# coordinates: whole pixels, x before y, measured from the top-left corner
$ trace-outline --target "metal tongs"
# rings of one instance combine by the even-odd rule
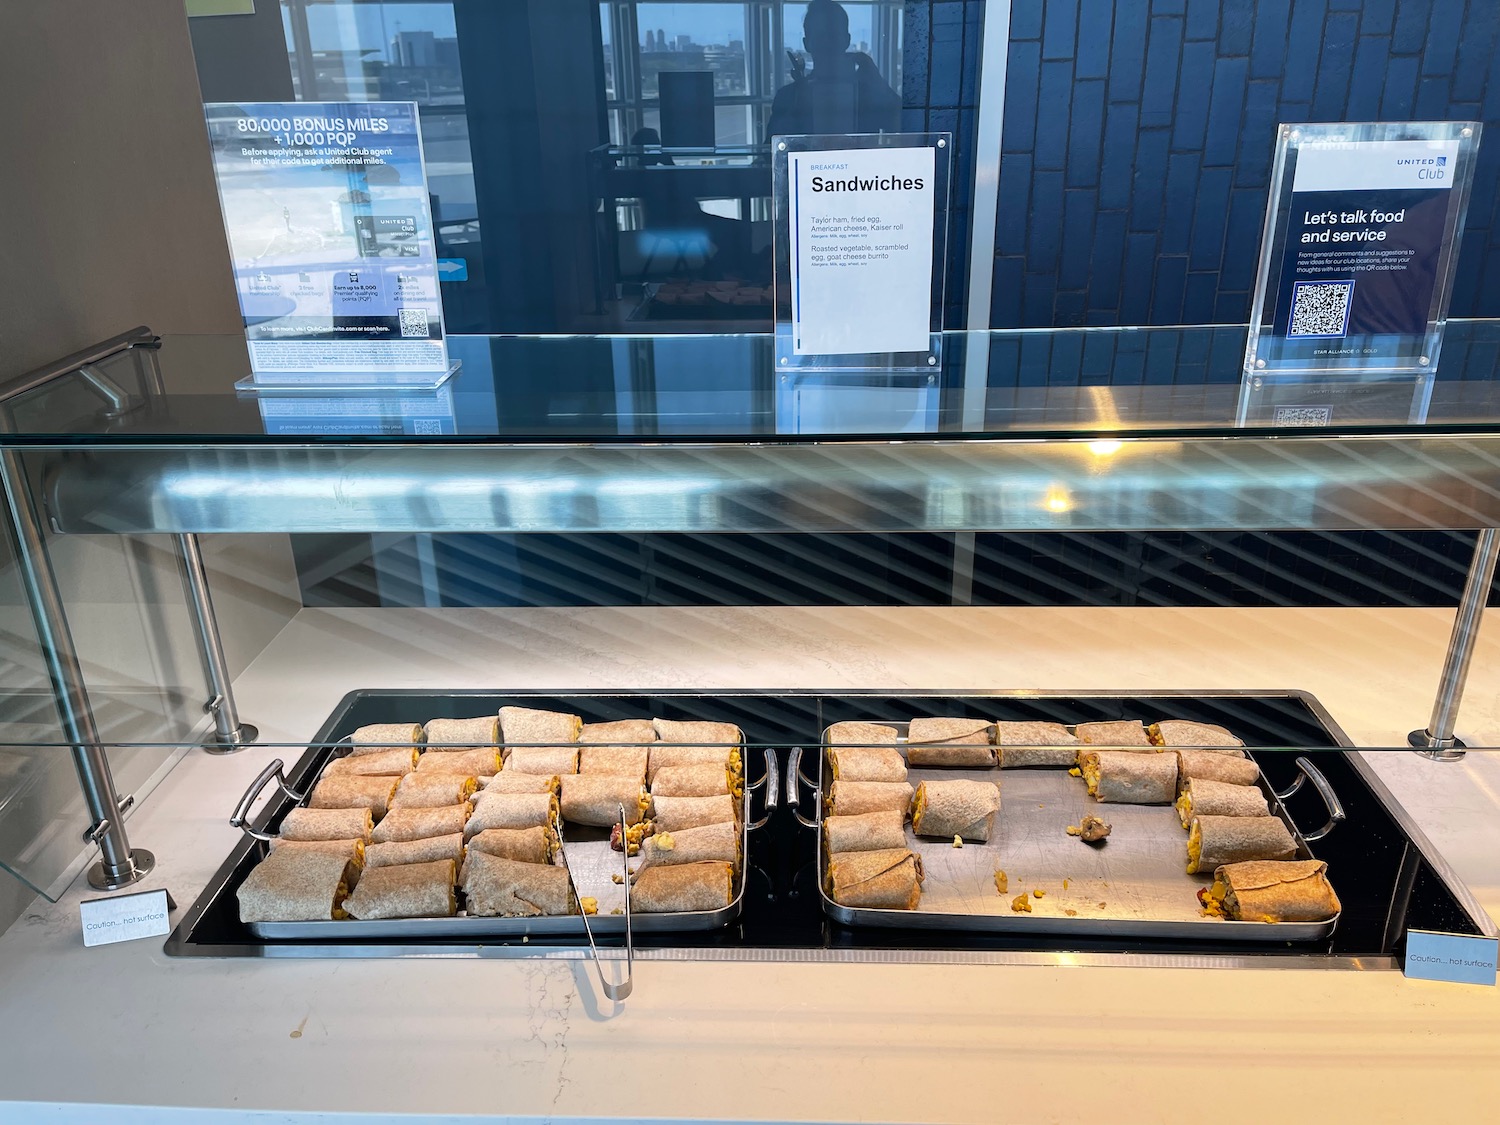
[[[566,842],[562,838],[559,824],[560,853],[575,897],[579,902],[579,907],[594,964],[604,994],[613,1001],[622,1001],[630,995],[633,987],[633,937],[631,903],[631,887],[629,863],[629,845],[624,807],[622,803],[618,806],[620,837],[622,848],[623,885],[625,890],[625,934],[626,970],[625,979],[616,985],[606,979],[588,913],[583,910],[582,896],[567,859]]]

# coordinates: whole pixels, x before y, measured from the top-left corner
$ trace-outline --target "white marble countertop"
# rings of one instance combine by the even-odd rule
[[[88,950],[80,944],[77,885],[56,905],[40,900],[0,939],[0,1122],[299,1122],[335,1112],[370,1121],[621,1119],[1050,1122],[1103,1117],[1118,1123],[1169,1121],[1210,1112],[1215,1120],[1488,1120],[1500,1094],[1500,993],[1493,989],[1408,981],[1396,972],[941,965],[637,962],[635,994],[621,1007],[602,999],[586,963],[542,960],[226,960],[166,958],[156,939]],[[604,689],[850,688],[1307,689],[1361,747],[1396,746],[1427,717],[1452,615],[1447,610],[1037,609],[653,609],[303,611],[238,681],[239,707],[269,741],[307,739],[347,690],[377,687]],[[264,747],[224,758],[190,753],[129,821],[133,842],[156,851],[161,865],[142,888],[166,886],[186,908],[236,841],[225,810],[273,753]],[[1493,916],[1500,916],[1500,754],[1471,753],[1462,764],[1436,764],[1404,752],[1369,755],[1379,773]],[[1478,744],[1500,745],[1500,632],[1483,634],[1459,731]]]

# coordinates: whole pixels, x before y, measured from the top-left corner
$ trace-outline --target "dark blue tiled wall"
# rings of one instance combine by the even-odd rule
[[[1267,194],[1275,125],[1281,121],[1482,120],[1485,127],[1451,311],[1454,316],[1500,316],[1500,194],[1500,0],[1013,0],[991,319],[994,327],[1245,322],[1248,316]]]

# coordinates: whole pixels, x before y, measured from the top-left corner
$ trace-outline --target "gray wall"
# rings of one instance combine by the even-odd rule
[[[0,101],[15,108],[0,118],[0,149],[10,155],[3,194],[7,218],[0,260],[0,382],[141,323],[164,335],[239,333],[240,322],[214,182],[184,0],[47,0],[0,4],[0,39],[9,49],[0,77]],[[180,740],[200,717],[205,690],[169,541],[89,536],[55,540],[52,554],[105,738]],[[41,704],[0,710],[0,860],[22,860],[34,881],[45,883],[75,854],[83,814],[70,762],[64,750],[17,750],[14,744],[59,734],[43,698]],[[236,673],[258,654],[299,608],[295,575],[285,537],[222,537],[203,545],[230,659]],[[27,610],[15,585],[9,543],[0,544],[0,697],[45,685]],[[227,385],[243,372],[238,364],[172,365],[175,391]],[[144,782],[165,752],[115,756],[121,791],[128,793]],[[19,881],[0,873],[0,929],[19,915],[32,895]]]

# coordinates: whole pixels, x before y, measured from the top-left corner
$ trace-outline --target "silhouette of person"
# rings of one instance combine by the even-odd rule
[[[872,59],[862,52],[850,52],[849,20],[846,10],[834,0],[811,0],[804,19],[804,46],[814,63],[811,74],[805,74],[800,57],[793,56],[793,81],[775,94],[768,125],[768,136],[831,133],[854,134],[898,131],[900,124],[901,99],[884,80]]]

